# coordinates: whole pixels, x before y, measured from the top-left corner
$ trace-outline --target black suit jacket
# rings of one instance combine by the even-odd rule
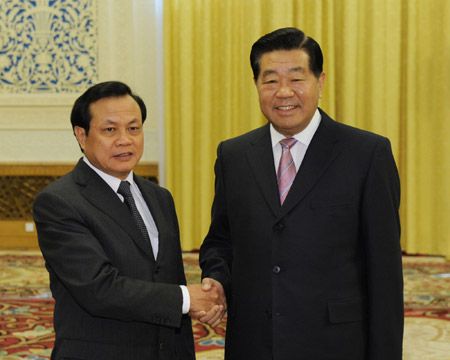
[[[291,359],[338,360],[400,360],[402,355],[403,313],[403,288],[398,210],[400,195],[399,179],[389,142],[386,138],[337,123],[321,111],[322,119],[284,203],[280,207],[270,134],[268,125],[219,144],[215,168],[216,183],[211,226],[201,248],[200,263],[203,270],[202,276],[215,278],[223,284],[226,290],[229,309],[226,343],[226,360],[286,360]]]
[[[55,302],[54,321],[56,336],[52,359],[89,359],[93,360],[114,359],[195,359],[191,320],[182,314],[182,294],[179,284],[186,284],[181,253],[178,224],[172,197],[168,191],[138,176],[134,177],[153,216],[159,232],[159,252],[156,262],[153,256],[150,243],[145,242],[125,205],[120,201],[117,194],[81,159],[74,170],[48,186],[37,197],[34,204],[34,214],[40,246],[50,275],[50,285]]]

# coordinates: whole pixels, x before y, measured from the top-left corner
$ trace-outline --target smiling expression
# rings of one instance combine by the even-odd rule
[[[258,93],[261,110],[265,116],[272,124],[278,132],[288,137],[295,135],[305,129],[310,122],[317,108],[319,100],[322,96],[322,90],[325,83],[325,73],[323,73],[317,78],[310,69],[308,54],[302,50],[277,50],[262,54],[260,61],[260,75],[255,81]]]
[[[86,156],[90,163],[100,170],[108,174],[123,180],[136,165],[140,159],[143,153],[143,135],[141,110],[136,101],[130,95],[124,96],[103,98],[91,104],[90,107],[91,119],[89,132],[87,136],[85,129],[75,125],[74,131],[78,141]]]

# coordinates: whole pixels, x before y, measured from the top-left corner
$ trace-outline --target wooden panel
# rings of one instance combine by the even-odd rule
[[[19,164],[15,163],[0,163],[0,176],[61,176],[72,170],[76,164],[74,163],[67,163],[39,164],[35,163],[29,164],[23,163]],[[136,174],[146,177],[151,177],[158,178],[158,164],[154,162],[139,163],[134,170]]]
[[[0,221],[0,249],[38,249],[37,232],[36,234],[35,226],[33,221],[18,220],[14,221],[9,221]]]

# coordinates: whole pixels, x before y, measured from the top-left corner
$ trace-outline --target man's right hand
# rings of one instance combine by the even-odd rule
[[[198,319],[214,328],[219,325],[227,309],[226,300],[222,285],[218,282],[209,278],[204,278],[201,285],[196,284],[187,286],[191,299],[191,305],[189,315],[194,319]]]

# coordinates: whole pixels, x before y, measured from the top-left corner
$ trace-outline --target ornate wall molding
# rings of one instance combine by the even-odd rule
[[[93,0],[76,0],[71,1],[57,0],[1,0],[0,5],[0,93],[32,93],[49,92],[53,93],[66,92],[79,92],[97,81],[98,68],[97,27],[97,9]]]

